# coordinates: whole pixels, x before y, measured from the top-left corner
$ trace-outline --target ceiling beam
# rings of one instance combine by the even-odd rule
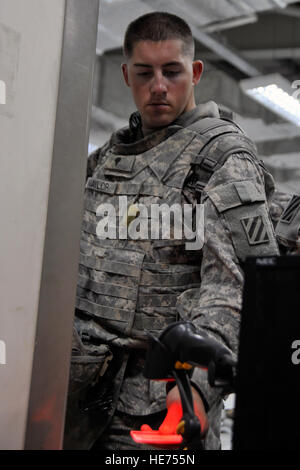
[[[208,24],[207,26],[201,27],[201,30],[206,33],[210,33],[227,29],[243,26],[243,25],[256,22],[258,18],[256,14],[253,14],[249,15],[245,15],[230,19],[218,21]]]
[[[241,71],[246,75],[250,77],[261,75],[261,71],[252,65],[239,54],[235,50],[228,46],[223,44],[218,40],[211,35],[209,35],[198,28],[190,24],[194,38],[206,47],[212,51],[218,56],[224,60],[232,64],[236,68]]]
[[[189,21],[192,33],[195,39],[205,46],[207,48],[211,50],[224,60],[228,62],[236,68],[244,73],[247,77],[253,77],[261,75],[261,71],[252,65],[239,54],[239,53],[229,46],[225,45],[218,39],[213,36],[206,33],[202,29],[195,25],[195,19],[191,20],[193,21]],[[177,0],[172,0],[172,9],[175,8],[177,14],[185,18],[189,9],[184,6]],[[197,18],[201,10],[199,8],[198,14],[193,18]]]
[[[300,47],[289,47],[287,48],[275,48],[253,49],[247,49],[242,51],[242,54],[245,59],[256,60],[268,60],[295,59],[299,60],[300,56]],[[212,52],[203,52],[202,58],[210,61],[215,60],[218,58],[216,54]]]
[[[293,17],[300,18],[300,8],[293,6],[295,7],[288,7],[281,9],[275,9],[274,11],[279,14]]]

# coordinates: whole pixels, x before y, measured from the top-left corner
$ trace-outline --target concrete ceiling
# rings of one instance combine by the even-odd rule
[[[294,0],[183,0],[101,0],[98,29],[97,54],[101,55],[108,51],[121,48],[125,31],[129,23],[138,16],[153,11],[159,10],[174,13],[186,20],[191,27],[196,43],[197,48],[203,59],[222,62],[233,74],[237,72],[237,78],[252,77],[272,72],[272,67],[278,67],[277,60],[287,60],[291,58],[297,65],[300,57],[300,10],[299,3]],[[267,62],[276,58],[275,62],[270,66]]]
[[[127,26],[132,20],[141,15],[149,12],[158,10],[171,12],[179,15],[187,21],[193,28],[198,29],[203,33],[215,32],[249,23],[255,22],[257,18],[256,14],[260,12],[274,10],[274,9],[284,11],[288,5],[298,3],[294,0],[249,0],[245,1],[237,0],[145,0],[100,0],[100,6],[98,32],[97,51],[99,55],[108,50],[122,47],[123,37]]]

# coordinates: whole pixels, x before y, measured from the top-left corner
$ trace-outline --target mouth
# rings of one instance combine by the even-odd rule
[[[152,102],[147,105],[152,107],[163,108],[171,106],[167,103],[163,102]]]

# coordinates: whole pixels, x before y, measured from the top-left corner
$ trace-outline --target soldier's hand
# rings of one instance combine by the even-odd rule
[[[171,434],[176,433],[177,427],[181,420],[182,416],[182,409],[180,395],[177,385],[169,391],[166,399],[166,403],[168,411],[166,416],[163,422],[159,428],[159,431],[163,434]],[[198,392],[192,386],[192,391],[194,403],[194,411],[200,422],[201,430],[201,436],[204,437],[207,432],[209,425],[208,419],[206,414],[204,405],[202,400]]]
[[[177,434],[177,428],[182,419],[183,412],[181,403],[180,394],[177,386],[173,387],[167,395],[166,401],[167,409],[167,414],[164,420],[158,429],[162,435]],[[208,430],[209,424],[202,399],[196,390],[192,386],[192,391],[194,403],[194,411],[200,422],[201,430],[201,437],[204,437]],[[169,449],[174,450],[178,449],[178,445],[162,444],[150,444],[158,449]],[[145,432],[152,431],[151,427],[146,424],[141,426],[141,430]]]

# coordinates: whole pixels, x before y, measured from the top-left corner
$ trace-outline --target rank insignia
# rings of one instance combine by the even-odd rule
[[[241,223],[246,234],[248,241],[250,245],[255,245],[263,243],[269,242],[269,236],[267,230],[267,228],[262,216],[257,216],[241,219]]]

